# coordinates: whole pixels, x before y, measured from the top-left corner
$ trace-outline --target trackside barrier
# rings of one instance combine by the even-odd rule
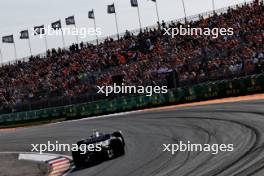
[[[0,123],[1,125],[45,119],[67,118],[72,119],[76,118],[94,116],[96,115],[107,114],[132,110],[152,107],[164,105],[175,104],[206,100],[210,99],[219,98],[257,93],[264,92],[264,74],[260,74],[258,75],[248,76],[240,78],[236,78],[232,80],[225,80],[201,84],[196,85],[191,87],[183,87],[171,90],[166,94],[156,94],[150,97],[144,96],[133,96],[123,97],[112,100],[104,100],[82,104],[60,107],[49,108],[26,112],[20,112],[0,115]]]

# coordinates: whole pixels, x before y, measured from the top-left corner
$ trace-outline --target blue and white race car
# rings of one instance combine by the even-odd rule
[[[89,164],[93,164],[101,162],[105,160],[107,160],[115,158],[121,156],[125,154],[125,143],[124,138],[121,131],[117,131],[110,134],[106,134],[100,133],[96,131],[87,139],[82,140],[78,142],[77,143],[78,147],[78,151],[72,151],[72,153],[73,161],[76,167],[80,167]]]

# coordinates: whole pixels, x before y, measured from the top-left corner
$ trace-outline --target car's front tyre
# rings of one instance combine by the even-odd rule
[[[122,141],[118,139],[113,139],[115,140],[111,140],[110,147],[112,150],[114,155],[113,159],[114,158],[121,156],[125,154],[125,150],[124,145]]]

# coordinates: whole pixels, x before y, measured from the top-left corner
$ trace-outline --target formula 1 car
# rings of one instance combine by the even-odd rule
[[[96,131],[87,139],[77,142],[78,147],[78,151],[72,151],[72,153],[73,161],[76,167],[80,167],[90,165],[96,164],[101,162],[104,161],[116,158],[125,154],[125,143],[124,138],[121,131],[117,131],[110,134],[106,134],[100,133]]]

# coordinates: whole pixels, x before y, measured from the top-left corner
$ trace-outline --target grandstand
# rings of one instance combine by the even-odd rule
[[[124,75],[124,81],[125,85],[141,85],[145,86],[154,85],[167,85],[166,73],[175,70],[177,73],[179,81],[179,86],[183,86],[197,84],[203,82],[226,79],[243,76],[256,74],[264,72],[264,47],[263,43],[264,33],[264,8],[263,3],[251,3],[219,10],[211,16],[209,13],[202,14],[188,18],[186,23],[181,19],[167,23],[163,22],[155,27],[147,28],[140,32],[131,32],[127,31],[119,40],[109,37],[97,45],[86,43],[74,44],[67,49],[56,49],[48,50],[45,57],[35,56],[28,59],[28,61],[19,61],[13,64],[3,65],[0,69],[0,113],[5,113],[59,106],[81,103],[101,99],[106,97],[96,94],[96,86],[113,85],[112,77],[120,74]],[[234,36],[220,36],[216,40],[211,37],[197,36],[177,36],[174,39],[169,36],[163,35],[166,28],[172,28],[189,25],[195,27],[206,28],[204,27],[214,28],[229,27],[234,29]]]

